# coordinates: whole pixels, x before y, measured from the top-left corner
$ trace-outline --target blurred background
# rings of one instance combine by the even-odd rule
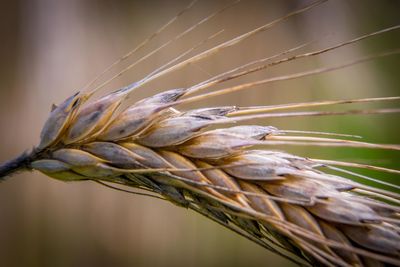
[[[36,172],[19,174],[0,184],[0,252],[1,266],[272,266],[294,266],[290,262],[272,254],[195,213],[159,200],[118,192],[90,182],[72,183],[59,182]],[[37,144],[40,131],[53,103],[58,103],[81,88],[112,62],[138,44],[187,5],[189,1],[31,0],[17,0],[2,2],[0,13],[0,161],[6,160]],[[132,95],[130,102],[167,89],[192,85],[221,72],[259,58],[270,56],[309,41],[314,42],[300,52],[321,48],[371,32],[400,23],[400,2],[392,0],[374,1],[357,0],[347,1],[330,1],[274,27],[216,55],[149,84]],[[228,105],[248,106],[334,99],[342,99],[400,95],[400,56],[392,56],[326,74],[256,87],[246,91],[187,105],[182,108]],[[310,1],[254,1],[246,0],[225,11],[177,42],[173,43],[107,86],[102,92],[107,92],[135,81],[209,36],[223,29],[223,32],[195,51],[199,52],[264,24],[308,3]],[[365,141],[381,143],[400,143],[398,115],[357,116],[274,119],[250,122],[287,129],[326,131],[363,135]],[[395,31],[313,58],[282,65],[224,84],[223,87],[244,82],[338,64],[380,51],[386,51],[400,46],[400,31]],[[398,169],[400,153],[376,150],[296,147],[281,147],[287,151],[300,155],[328,159],[349,160]],[[158,47],[203,18],[233,1],[199,1],[175,23],[137,54],[131,60],[119,65],[109,77],[131,62]],[[318,110],[336,110],[364,108],[397,107],[396,103],[383,103],[322,108]],[[374,172],[359,172],[398,184],[398,178]]]

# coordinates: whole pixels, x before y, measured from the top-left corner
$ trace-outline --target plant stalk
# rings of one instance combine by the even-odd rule
[[[29,170],[31,169],[30,164],[34,158],[35,158],[36,154],[34,150],[30,151],[26,151],[21,154],[15,158],[4,162],[0,164],[0,181],[4,180],[8,177],[19,172]]]

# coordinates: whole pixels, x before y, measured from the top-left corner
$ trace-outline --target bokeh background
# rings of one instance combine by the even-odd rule
[[[195,213],[162,201],[115,191],[90,182],[64,183],[49,178],[37,172],[19,174],[0,184],[0,266],[7,266],[194,266],[293,266],[290,262],[272,254]],[[5,160],[38,143],[40,129],[48,114],[52,103],[57,103],[74,93],[112,62],[144,39],[183,8],[189,1],[33,0],[16,0],[2,2],[0,13],[0,161]],[[151,83],[132,96],[130,101],[171,88],[191,85],[228,69],[258,58],[269,56],[308,41],[315,41],[303,51],[319,48],[400,23],[400,2],[392,0],[375,1],[355,0],[349,1],[335,0],[326,3],[277,26],[219,54]],[[218,105],[261,105],[320,100],[399,95],[400,74],[400,56],[392,56],[330,73],[302,79],[261,86],[243,92],[199,102],[182,108]],[[225,31],[197,50],[198,52],[259,26],[307,3],[309,1],[249,1],[245,0],[213,19],[178,42],[172,44],[110,84],[103,91],[109,91],[137,80],[158,66],[221,29]],[[398,114],[365,116],[271,119],[257,122],[266,125],[272,125],[285,129],[328,131],[363,135],[367,141],[382,143],[400,143]],[[400,34],[397,30],[315,58],[285,64],[226,84],[224,86],[336,64],[380,51],[386,51],[400,46]],[[388,151],[353,149],[282,147],[282,149],[305,156],[350,160],[395,168],[399,166],[399,153]],[[232,1],[199,1],[194,7],[132,59],[138,58],[161,45],[193,24]],[[350,108],[399,107],[396,103],[354,105]],[[398,184],[398,177],[363,171],[363,173]],[[339,106],[319,110],[341,110],[349,107]],[[126,66],[127,62],[118,66],[114,73]]]

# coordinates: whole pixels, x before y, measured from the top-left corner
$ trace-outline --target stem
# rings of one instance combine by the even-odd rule
[[[1,181],[5,180],[7,176],[10,176],[18,172],[26,170],[30,170],[30,164],[35,157],[36,155],[35,151],[34,150],[32,151],[26,151],[22,153],[22,154],[15,158],[2,163],[0,163],[0,181]]]

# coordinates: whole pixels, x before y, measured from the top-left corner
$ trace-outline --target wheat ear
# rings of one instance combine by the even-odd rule
[[[109,82],[101,84],[88,93],[76,93],[53,108],[42,130],[39,145],[16,158],[0,165],[0,180],[18,171],[37,170],[60,181],[77,181],[90,180],[114,189],[161,198],[182,207],[190,208],[262,246],[303,266],[317,265],[332,266],[378,266],[386,264],[400,266],[400,194],[351,181],[347,176],[355,175],[400,190],[398,186],[342,169],[341,166],[363,168],[399,174],[400,171],[364,164],[301,157],[273,150],[274,145],[290,145],[350,147],[391,150],[400,150],[400,146],[393,144],[375,144],[352,140],[358,137],[343,134],[279,129],[271,126],[251,125],[225,126],[257,118],[379,114],[400,112],[400,109],[356,110],[333,112],[314,111],[269,113],[276,110],[344,104],[386,101],[398,101],[400,97],[387,97],[286,104],[277,106],[237,107],[233,106],[178,110],[178,105],[249,88],[256,85],[299,78],[344,68],[383,56],[398,54],[396,50],[358,59],[341,65],[266,79],[189,97],[193,93],[220,83],[285,62],[319,54],[380,34],[400,28],[395,26],[356,38],[325,49],[289,57],[251,69],[250,65],[268,62],[272,57],[243,65],[191,87],[168,90],[141,100],[121,111],[119,107],[131,91],[163,75],[209,56],[296,14],[303,12],[324,1],[318,1],[304,8],[174,65],[181,57],[176,58],[136,83],[106,95],[97,100],[90,101],[94,92]],[[89,87],[111,68],[141,48],[192,6],[194,2],[136,48],[114,63],[97,78],[86,86]],[[142,193],[123,189],[115,185],[141,189],[149,193]],[[279,56],[297,50],[297,48],[282,52]],[[316,137],[312,135],[331,135],[336,137]],[[217,129],[206,129],[217,125]],[[262,149],[253,149],[257,145]]]
[[[41,143],[32,151],[2,165],[0,172],[2,177],[21,169],[36,169],[54,178],[65,181],[92,180],[102,183],[109,182],[135,187],[159,194],[164,198],[180,206],[191,208],[236,231],[271,250],[281,254],[283,249],[288,251],[291,258],[302,264],[319,262],[325,265],[364,265],[373,260],[397,265],[400,240],[398,229],[399,195],[363,185],[345,178],[325,173],[320,170],[341,163],[309,159],[271,150],[253,150],[245,148],[261,144],[267,146],[278,140],[286,144],[308,141],[307,145],[324,143],[338,146],[349,144],[364,147],[398,150],[398,146],[380,145],[342,139],[288,136],[282,136],[283,131],[267,126],[244,125],[206,131],[202,130],[215,122],[228,119],[225,115],[236,112],[236,108],[226,107],[181,111],[164,107],[166,103],[175,101],[184,94],[185,89],[173,89],[139,101],[124,111],[116,114],[116,108],[120,102],[113,93],[82,107],[80,103],[81,95],[77,94],[67,99],[52,111],[41,135]],[[387,201],[381,201],[369,195],[377,196]]]

